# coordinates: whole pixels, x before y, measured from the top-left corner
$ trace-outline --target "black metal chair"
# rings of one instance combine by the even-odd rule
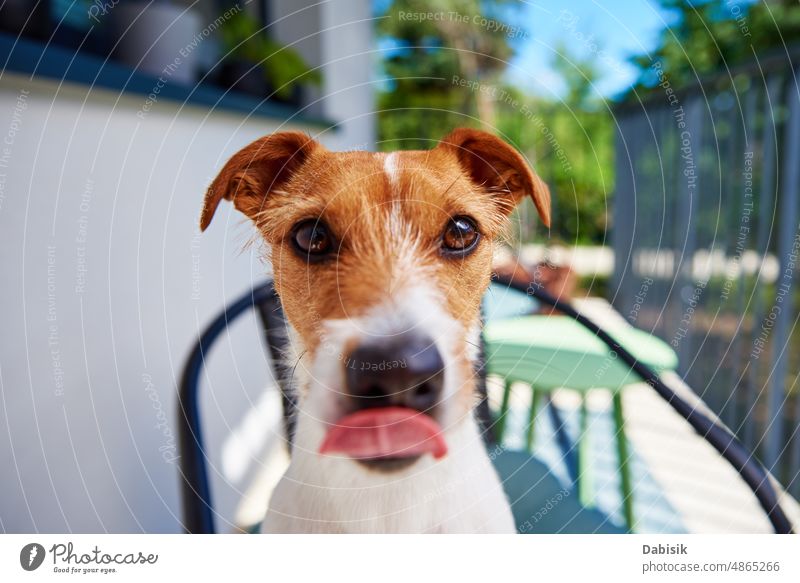
[[[291,373],[282,357],[287,344],[286,324],[280,301],[270,280],[248,292],[227,307],[205,330],[192,350],[185,365],[179,389],[178,427],[180,451],[181,488],[184,517],[184,530],[188,533],[215,533],[215,524],[198,401],[199,387],[205,360],[212,346],[230,323],[251,309],[257,310],[261,320],[276,379],[281,392],[285,435],[290,448],[295,427],[296,399],[287,382]],[[661,380],[655,372],[634,357],[607,333],[569,305],[554,298],[535,285],[523,285],[507,279],[495,278],[497,282],[531,295],[543,303],[556,307],[563,313],[574,318],[604,342],[669,404],[737,470],[759,501],[777,533],[792,533],[792,525],[780,505],[767,473],[748,450],[726,429],[684,401]],[[521,452],[510,452],[493,459],[510,499],[520,533],[525,531],[525,518],[552,490],[558,493],[561,489],[542,463]],[[543,523],[538,525],[538,532],[625,532],[610,524],[607,518],[598,512],[577,506],[574,497],[563,503],[562,512],[572,516],[565,526],[555,521],[555,512]],[[482,355],[477,370],[480,399],[476,414],[486,442],[490,446],[494,443],[492,418],[486,393],[485,372]],[[536,489],[526,485],[536,483]]]

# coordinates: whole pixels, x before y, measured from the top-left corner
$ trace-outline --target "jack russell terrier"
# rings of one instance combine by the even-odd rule
[[[550,225],[549,189],[514,148],[491,134],[471,129],[456,129],[431,150],[386,153],[332,152],[301,132],[282,132],[261,138],[233,155],[207,190],[200,228],[207,228],[221,200],[226,199],[251,220],[264,239],[274,273],[274,283],[291,329],[292,362],[299,409],[290,465],[274,491],[262,530],[271,533],[512,533],[516,531],[508,501],[484,445],[474,413],[477,400],[475,366],[479,348],[481,298],[490,283],[494,241],[500,235],[513,209],[526,195],[531,196],[544,225]]]

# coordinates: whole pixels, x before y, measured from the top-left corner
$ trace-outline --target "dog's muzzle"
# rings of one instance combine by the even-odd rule
[[[434,342],[429,336],[413,333],[406,333],[377,340],[368,340],[354,349],[345,363],[345,377],[349,408],[353,411],[378,407],[404,407],[420,411],[432,416],[442,396],[444,383],[444,362]]]
[[[443,394],[444,378],[444,362],[432,339],[424,335],[406,333],[373,341],[363,342],[352,351],[345,362],[345,415],[330,425],[320,449],[321,454],[344,455],[375,469],[395,470],[407,467],[422,456],[429,453],[436,460],[447,454],[447,447],[442,430],[434,414]]]

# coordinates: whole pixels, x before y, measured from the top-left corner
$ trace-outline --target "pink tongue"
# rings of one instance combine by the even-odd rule
[[[437,459],[443,457],[447,452],[447,446],[442,435],[440,425],[429,416],[416,410],[399,407],[365,409],[346,416],[338,421],[328,432],[320,448],[320,453],[333,453],[344,454],[354,459],[405,458],[430,453]]]

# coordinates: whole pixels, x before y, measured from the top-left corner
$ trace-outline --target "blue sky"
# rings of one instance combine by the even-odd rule
[[[654,48],[659,33],[669,16],[661,12],[657,4],[648,0],[618,0],[614,1],[580,0],[542,0],[523,3],[521,25],[526,31],[517,41],[518,52],[507,74],[508,80],[537,94],[556,97],[563,91],[563,83],[552,66],[559,43],[567,45],[571,53],[578,57],[588,57],[594,52],[600,63],[601,77],[597,85],[597,92],[602,96],[611,97],[623,91],[631,85],[635,78],[635,69],[626,62],[630,55],[644,52]]]

